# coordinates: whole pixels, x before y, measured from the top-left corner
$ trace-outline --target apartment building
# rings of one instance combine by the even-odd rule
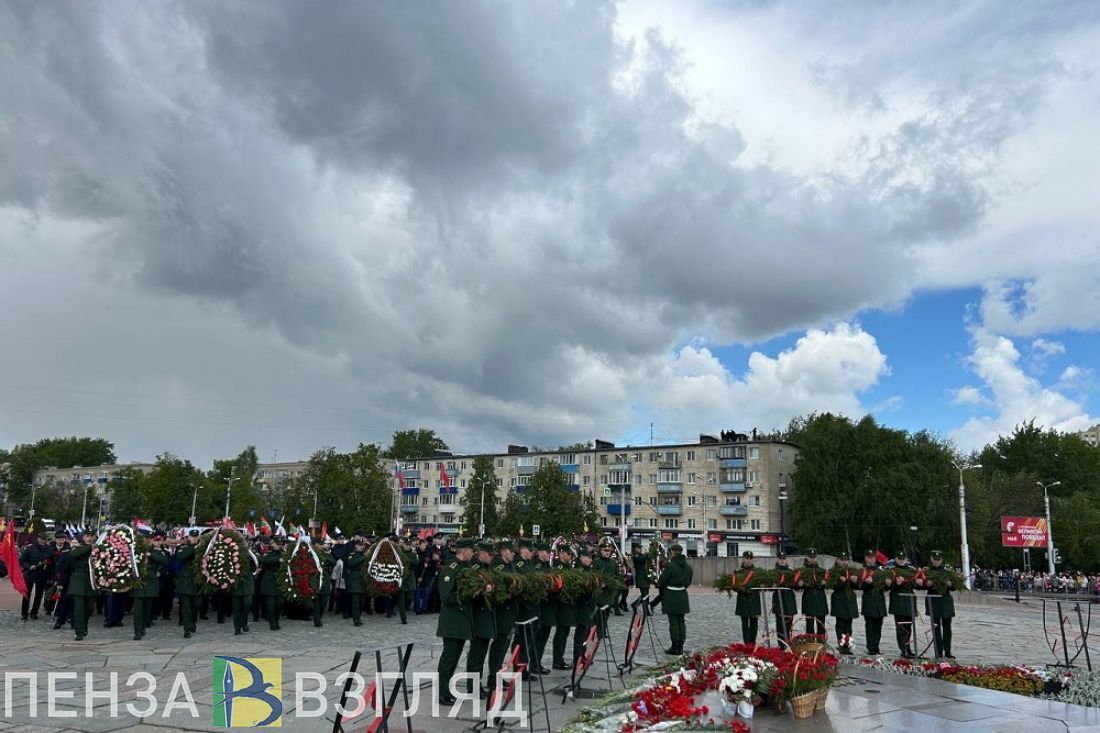
[[[93,508],[103,513],[108,513],[110,509],[110,482],[119,476],[124,469],[131,469],[147,473],[153,470],[156,465],[149,463],[134,462],[126,464],[103,464],[95,467],[75,466],[67,468],[46,467],[36,471],[32,482],[39,488],[48,487],[58,491],[71,492],[83,491],[85,487],[96,485],[101,501],[99,507]]]
[[[1100,447],[1100,424],[1097,424],[1088,429],[1078,433],[1079,437],[1091,446],[1095,448]]]
[[[603,532],[617,535],[625,523],[628,540],[643,541],[654,538],[682,543],[689,554],[734,556],[747,549],[759,555],[774,555],[786,534],[786,506],[798,448],[790,443],[756,440],[744,435],[725,431],[720,438],[702,435],[697,443],[622,448],[601,440],[587,451],[530,451],[522,446],[510,446],[506,453],[492,455],[499,498],[502,502],[509,492],[524,493],[528,478],[549,461],[558,463],[571,481],[570,488],[592,497],[599,510]],[[408,461],[399,466],[404,485],[400,490],[399,512],[406,528],[414,529],[433,527],[444,533],[457,532],[476,455],[441,455]]]

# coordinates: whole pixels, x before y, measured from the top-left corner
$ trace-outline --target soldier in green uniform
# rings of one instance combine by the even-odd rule
[[[597,615],[604,616],[596,609],[599,602],[595,593],[585,593],[576,599],[575,605],[576,613],[576,622],[574,634],[573,655],[571,666],[575,666],[576,662],[584,653],[584,646],[591,628]],[[588,547],[581,547],[578,552],[579,568],[582,572],[591,573],[599,571],[593,563],[592,552]],[[604,589],[601,597],[608,599],[602,603],[618,603],[617,593],[612,593]],[[601,555],[609,549],[601,547]],[[618,566],[613,562],[616,572]]]
[[[669,560],[658,580],[658,588],[662,611],[668,617],[671,645],[665,654],[676,655],[683,654],[683,646],[686,640],[686,614],[690,613],[690,604],[687,590],[692,581],[693,572],[683,555],[683,547],[674,543],[669,549]]]
[[[184,632],[184,638],[189,638],[197,631],[196,624],[200,603],[200,594],[194,572],[194,566],[196,559],[196,546],[198,542],[200,533],[198,529],[193,529],[188,532],[185,544],[177,551],[178,569],[176,589],[180,597],[180,617]]]
[[[862,584],[862,616],[864,616],[867,641],[867,651],[869,655],[880,655],[880,645],[883,620],[887,614],[887,609],[884,591],[873,584],[873,577],[867,577]],[[877,561],[877,553],[874,549],[865,551],[864,570],[870,573],[877,571],[880,567]]]
[[[643,549],[641,543],[633,543],[631,561],[633,569],[634,586],[639,589],[639,597],[643,598],[649,595],[650,584],[649,575],[650,563],[648,554]]]
[[[269,548],[260,559],[260,564],[263,570],[263,577],[261,583],[261,593],[263,597],[264,613],[268,621],[270,630],[279,630],[284,600],[278,585],[277,577],[282,555],[282,542],[280,537],[274,537]]]
[[[235,636],[249,631],[248,619],[254,593],[256,573],[260,565],[259,557],[249,548],[242,559],[241,574],[237,582],[230,590],[232,609],[232,616]]]
[[[87,634],[88,623],[95,606],[96,591],[92,588],[89,561],[92,547],[95,541],[95,533],[89,530],[82,533],[81,542],[69,552],[69,563],[72,570],[69,584],[68,593],[73,602],[73,625],[76,641],[83,640]]]
[[[362,626],[362,615],[365,596],[365,589],[362,574],[362,566],[366,560],[365,555],[365,542],[364,538],[356,536],[353,541],[353,550],[346,558],[344,562],[345,592],[350,600],[350,611],[354,626]]]
[[[802,614],[806,617],[807,627],[807,633],[822,635],[826,634],[825,619],[829,612],[827,597],[824,588],[819,586],[811,587],[807,584],[805,579],[808,571],[824,575],[817,561],[817,554],[815,548],[807,548],[803,566],[803,576],[799,581],[798,585],[803,588],[802,601]]]
[[[398,590],[395,595],[394,602],[401,624],[407,625],[407,612],[412,603],[413,597],[416,591],[417,584],[416,575],[416,557],[405,547],[401,547],[399,550],[403,567],[402,579]]]
[[[539,602],[538,608],[539,614],[538,648],[531,667],[532,671],[542,674],[550,674],[551,670],[541,664],[550,635],[557,623],[557,604],[554,597],[552,593]],[[551,546],[544,542],[540,542],[535,545],[538,556],[538,570],[549,575],[552,571],[550,563]]]
[[[514,565],[515,570],[518,574],[523,575],[539,571],[537,561],[534,555],[534,542],[527,538],[520,538],[517,543],[519,550],[519,556]],[[524,633],[520,633],[516,640],[520,647],[519,661],[527,666],[523,674],[524,681],[530,681],[532,674],[538,674],[539,669],[532,669],[528,647],[527,635],[533,635],[532,642],[537,640],[538,627],[537,622],[533,626],[529,625]],[[521,622],[538,617],[538,606],[529,604],[522,597],[516,600],[516,621]]]
[[[490,644],[497,634],[495,609],[480,595],[474,598],[472,602],[473,626],[473,636],[467,658],[466,672],[478,675],[475,679],[479,685],[484,676],[485,661]],[[469,569],[491,568],[493,564],[493,543],[486,541],[476,542],[476,560],[470,564]],[[485,690],[481,690],[482,697],[486,696]]]
[[[910,659],[915,657],[912,647],[913,628],[916,609],[915,591],[905,579],[898,577],[897,582],[888,577],[885,582],[889,589],[889,612],[894,618],[897,642],[902,658]],[[909,569],[909,566],[906,550],[899,550],[895,555],[895,567]]]
[[[556,623],[553,639],[553,668],[559,670],[568,670],[572,667],[565,662],[564,656],[570,634],[576,623],[576,613],[575,600],[565,601],[559,597],[555,605]],[[558,556],[558,561],[561,567],[570,568],[574,563],[574,551],[569,545],[564,544],[559,547]]]
[[[450,684],[466,641],[473,639],[473,625],[472,608],[462,603],[457,591],[457,583],[460,573],[467,569],[473,554],[474,540],[460,537],[455,543],[455,558],[443,567],[438,583],[441,607],[437,627],[436,635],[443,639],[443,648],[438,664],[439,703],[452,706],[456,701],[450,690]]]
[[[488,661],[489,669],[488,688],[491,692],[495,687],[497,674],[509,650],[509,640],[517,618],[517,599],[510,598],[494,605],[496,633],[489,650]],[[496,543],[497,558],[492,565],[493,570],[508,574],[518,573],[515,563],[515,544],[507,539]]]
[[[798,609],[797,598],[793,590],[788,587],[783,587],[772,592],[772,613],[775,619],[777,638],[784,644],[789,644],[792,631],[793,621]],[[789,583],[795,574],[789,565],[786,553],[781,550],[777,553],[775,569],[786,576],[782,583]]]
[[[316,547],[317,556],[321,564],[321,570],[317,594],[314,598],[312,609],[312,618],[315,628],[323,628],[323,616],[330,603],[333,587],[332,573],[336,563],[329,546],[323,543]]]
[[[616,604],[619,600],[616,593],[605,588],[593,598],[595,607],[592,619],[597,626],[601,638],[607,638],[607,615],[599,610],[601,606]],[[619,577],[621,574],[619,565],[612,556],[612,548],[606,544],[600,544],[599,549],[599,555],[592,564],[595,570],[611,578]],[[616,609],[616,615],[621,615],[620,611]]]
[[[146,552],[146,571],[141,584],[131,590],[131,598],[133,599],[132,618],[134,633],[134,640],[140,640],[145,634],[146,628],[152,621],[154,599],[158,597],[160,589],[159,577],[161,569],[167,562],[167,558],[161,548],[165,534],[159,530],[154,532],[150,539],[151,548]]]
[[[926,611],[933,623],[933,641],[936,658],[955,658],[951,652],[952,636],[952,619],[955,614],[954,602],[951,593],[953,589],[953,582],[948,580],[942,593],[938,594],[929,587],[926,597]],[[945,570],[943,554],[940,550],[934,550],[930,553],[931,563],[930,572]]]
[[[760,595],[758,591],[752,588],[737,591],[736,596],[735,614],[741,619],[742,640],[746,644],[755,644],[758,632],[759,617],[762,613]],[[746,571],[754,569],[754,554],[747,550],[742,553],[741,571]]]
[[[831,598],[831,615],[836,619],[835,626],[835,633],[840,654],[845,655],[851,655],[851,641],[853,626],[853,620],[859,616],[858,602],[855,595],[855,587],[858,583],[858,578],[848,566],[849,558],[847,552],[840,552],[837,557],[837,565],[833,579],[833,588]]]

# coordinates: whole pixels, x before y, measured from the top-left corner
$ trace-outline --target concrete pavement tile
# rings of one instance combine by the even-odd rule
[[[948,702],[909,708],[912,710],[953,721],[962,722],[1002,717],[1005,709],[968,702],[949,701]]]
[[[900,707],[881,697],[875,698],[852,694],[848,694],[845,689],[832,689],[827,700],[827,711],[831,714],[835,713],[850,718],[860,718],[900,709]]]

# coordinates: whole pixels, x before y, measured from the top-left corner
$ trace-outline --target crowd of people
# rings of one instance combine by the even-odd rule
[[[1018,581],[1020,593],[1072,594],[1083,595],[1100,594],[1100,574],[1087,574],[1082,571],[1065,571],[1052,574],[1040,571],[1002,570],[986,568],[973,568],[972,573],[972,586],[973,590],[1014,593]]]

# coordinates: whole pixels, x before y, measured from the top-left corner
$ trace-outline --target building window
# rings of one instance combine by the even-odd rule
[[[759,472],[755,470],[752,471],[749,471],[748,476],[748,480],[753,483],[759,482]]]
[[[748,457],[751,459],[759,459],[760,455],[758,447],[750,447],[748,453]]]
[[[634,477],[634,483],[637,485],[642,485],[644,482],[644,476],[641,474],[636,474]]]
[[[422,500],[422,506],[428,506],[428,498],[426,497],[425,496]]]
[[[460,482],[460,487],[462,488],[466,488],[466,479],[461,479]]]
[[[682,475],[680,469],[659,469],[658,476],[658,483],[681,483],[682,479]]]
[[[657,498],[656,496],[652,496],[650,497],[649,498],[649,505],[652,506],[657,506]]]
[[[727,557],[739,557],[739,547],[738,543],[734,542],[727,542]]]
[[[782,448],[778,448],[777,451],[777,460],[781,462],[785,461],[784,460],[784,451]]]
[[[604,485],[608,484],[608,474],[602,474],[600,477],[600,483]]]
[[[461,464],[461,470],[466,470],[466,461],[462,461]]]
[[[608,456],[605,454],[599,456],[599,465],[607,465],[608,461]]]
[[[712,518],[707,518],[707,529],[712,530],[717,529],[717,520]]]
[[[587,454],[583,456],[583,464],[587,466],[587,465],[591,465],[591,455]]]
[[[750,528],[753,530],[760,530],[761,526],[760,520],[754,519],[750,521]]]
[[[698,498],[694,495],[690,495],[687,497],[688,501],[688,506],[695,506],[696,504],[696,498]]]
[[[599,502],[601,506],[607,506],[607,497],[605,497],[601,496]]]
[[[497,487],[498,487],[502,486],[502,480],[499,476],[495,478],[495,483]]]
[[[497,468],[503,468],[504,466],[504,459],[500,458],[502,459],[497,459],[496,464]]]
[[[728,519],[726,521],[726,529],[731,530],[736,529],[736,521]]]
[[[696,520],[694,519],[688,519],[687,522],[687,528],[690,529],[695,529],[696,527]]]
[[[687,484],[696,484],[696,474],[693,472],[689,472],[687,475]]]
[[[716,472],[707,472],[707,483],[712,484],[716,483],[717,477]]]
[[[655,518],[650,518],[649,521],[649,527],[652,528],[656,528],[657,526],[657,519]]]
[[[717,459],[717,449],[706,449],[706,460],[712,461]]]
[[[755,495],[750,497],[749,506],[758,507],[760,506],[760,495]]]
[[[665,519],[665,523],[664,525],[666,529],[674,529],[678,528],[678,520],[676,519],[669,518]]]
[[[648,455],[649,462],[658,462],[661,458],[661,454],[658,452],[650,452]]]
[[[786,487],[786,482],[785,477],[783,473],[778,473],[778,486],[782,488],[782,487]]]
[[[584,476],[583,477],[583,485],[587,486],[590,485],[591,476],[587,475],[586,475]]]
[[[609,519],[605,516],[600,518],[603,526],[607,526],[608,520]]]
[[[637,506],[642,506],[643,501],[643,497],[639,496],[635,496],[634,498],[633,496],[634,505]]]
[[[642,454],[639,452],[637,452],[632,454],[632,461],[635,462],[641,462],[642,458]]]
[[[639,518],[635,518],[633,521],[633,525],[636,529],[641,527],[641,521],[643,521]]]
[[[689,461],[694,461],[695,459],[695,451],[693,450],[688,450],[686,453],[686,460]]]
[[[657,482],[657,474],[649,474],[649,484],[654,486]]]

